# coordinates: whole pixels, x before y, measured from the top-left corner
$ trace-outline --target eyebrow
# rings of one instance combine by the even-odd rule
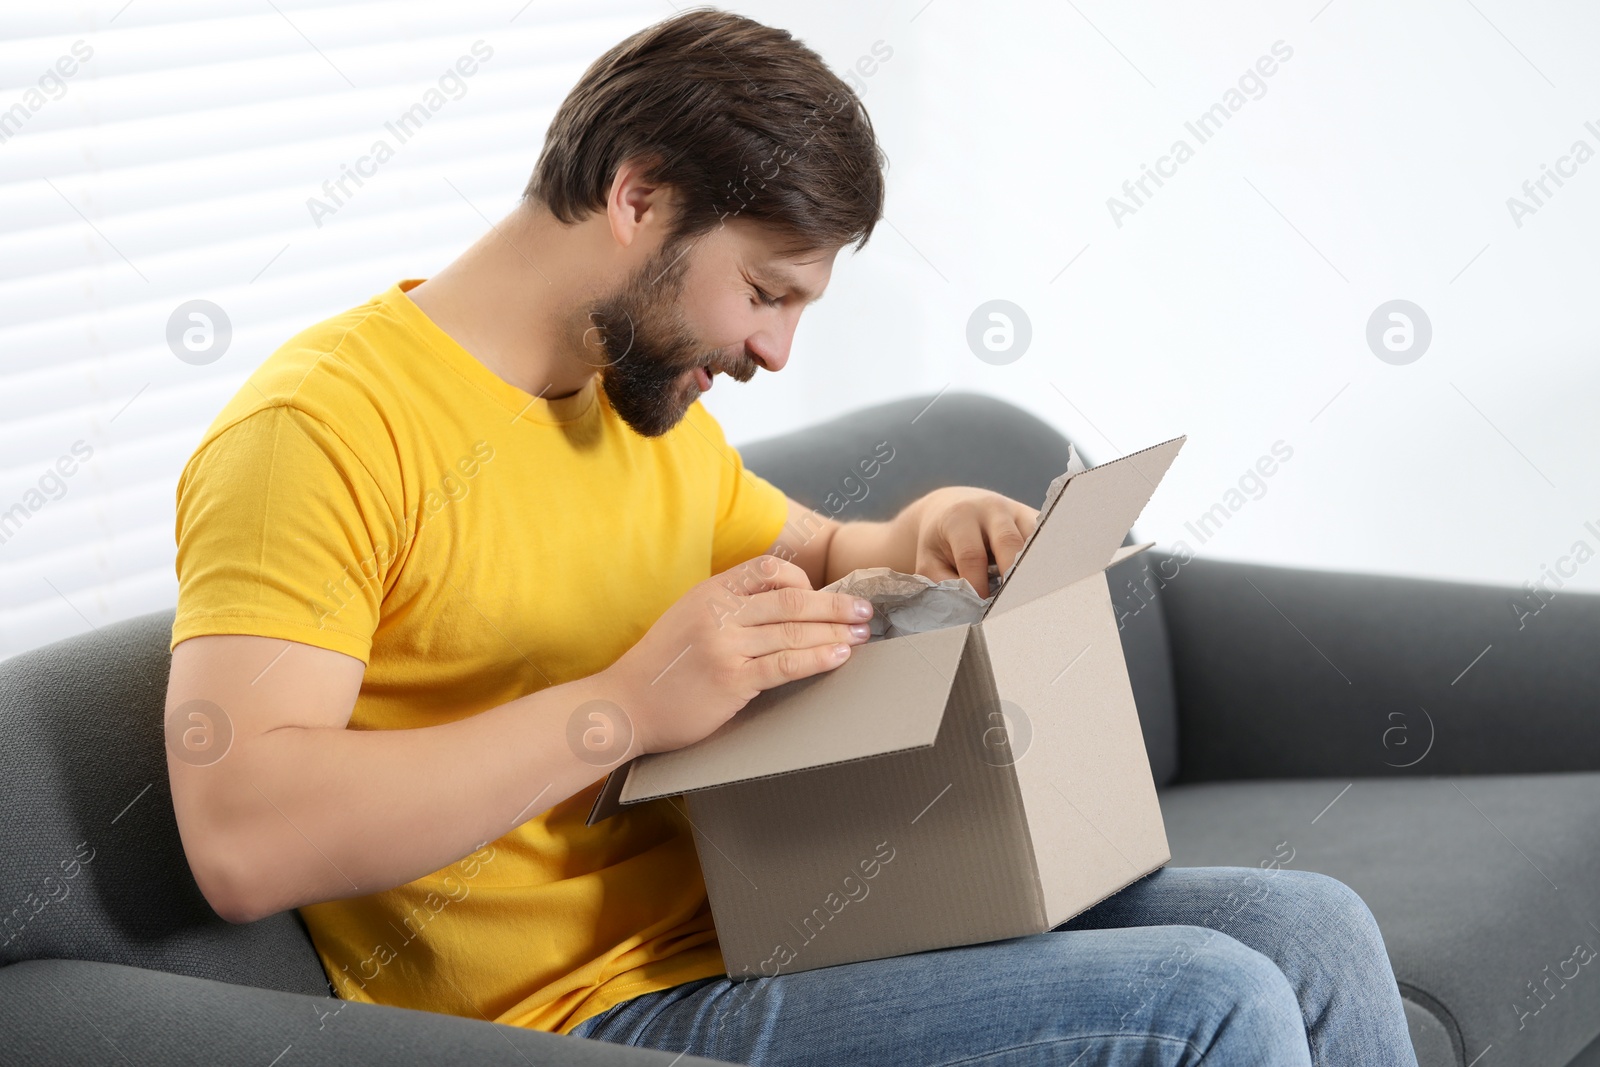
[[[773,288],[781,288],[799,298],[808,306],[822,300],[823,293],[814,294],[799,282],[791,272],[780,268],[766,270],[754,269],[750,272]]]

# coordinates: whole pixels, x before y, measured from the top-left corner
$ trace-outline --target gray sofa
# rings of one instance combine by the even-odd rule
[[[1261,865],[1275,861],[1340,877],[1367,899],[1387,938],[1422,1067],[1600,1065],[1600,957],[1600,860],[1600,733],[1590,721],[1600,689],[1600,597],[1563,594],[1519,629],[1507,589],[1171,558],[1145,553],[1111,572],[1129,666],[1177,865]],[[337,1002],[295,912],[236,927],[212,915],[189,875],[173,819],[160,732],[170,611],[106,627],[0,663],[0,852],[7,914],[0,929],[0,1059],[11,1062],[607,1064],[707,1062],[503,1027],[482,1020]],[[1034,504],[1066,462],[1066,440],[1044,423],[1002,402],[964,393],[884,404],[741,449],[747,463],[800,500],[846,519],[882,519],[928,489],[949,484],[983,485]],[[867,480],[856,465],[887,440],[895,455]]]

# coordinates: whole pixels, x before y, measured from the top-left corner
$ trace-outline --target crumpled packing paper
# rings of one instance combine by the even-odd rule
[[[921,574],[907,574],[885,567],[861,568],[822,588],[823,592],[837,592],[861,597],[875,604],[876,610],[871,622],[871,641],[972,623],[980,619],[1005,581],[995,563],[988,568],[989,596],[980,598],[967,581],[958,577],[937,582]],[[1060,495],[1068,479],[1086,468],[1070,444],[1068,470],[1050,483],[1040,515],[1040,527]],[[1032,539],[1031,533],[1022,551]]]
[[[971,623],[980,619],[993,597],[979,598],[966,579],[956,578],[937,582],[920,574],[905,574],[886,567],[859,569],[824,587],[823,592],[838,592],[865,598],[874,604],[876,611],[870,622],[871,634],[870,641]],[[989,571],[991,590],[998,587],[998,568],[991,564]]]

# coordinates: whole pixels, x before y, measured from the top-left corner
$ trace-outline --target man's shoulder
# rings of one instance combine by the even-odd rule
[[[275,405],[295,407],[315,414],[333,404],[342,407],[352,401],[376,401],[390,380],[382,360],[387,348],[392,356],[394,325],[377,297],[306,327],[282,343],[252,374],[239,394],[247,403],[262,407]]]
[[[287,414],[298,421],[315,423],[356,452],[363,442],[385,437],[386,411],[396,401],[396,383],[383,362],[386,348],[393,357],[392,344],[385,345],[384,334],[395,325],[387,319],[380,298],[376,297],[308,326],[286,340],[254,370],[209,426],[196,450],[197,454],[218,438],[244,423],[269,421]]]

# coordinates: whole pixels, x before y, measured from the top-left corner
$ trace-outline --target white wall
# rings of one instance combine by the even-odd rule
[[[964,388],[1008,398],[1077,437],[1096,461],[1183,433],[1191,440],[1140,524],[1141,535],[1221,558],[1523,584],[1583,541],[1600,552],[1600,431],[1595,420],[1600,158],[1587,163],[1518,227],[1505,202],[1581,141],[1600,151],[1600,75],[1586,53],[1600,34],[1600,11],[1578,3],[1238,4],[1221,13],[1180,5],[776,2],[734,6],[792,29],[841,69],[890,48],[862,89],[891,161],[887,220],[864,252],[841,260],[827,299],[808,314],[788,370],[718,387],[707,401],[738,443],[895,397]],[[0,152],[0,371],[0,508],[10,505],[78,438],[96,450],[69,490],[0,548],[0,654],[172,603],[171,488],[200,431],[252,367],[297,328],[443,263],[516,201],[552,108],[589,56],[671,9],[651,3],[378,4],[279,3],[288,19],[248,4],[113,3],[10,11],[0,18],[0,109],[80,37],[96,47],[81,75]],[[476,38],[492,41],[496,59],[345,209],[314,227],[304,201]],[[178,363],[162,339],[172,307],[196,296],[218,301],[233,318],[233,348],[207,368]],[[1364,338],[1370,313],[1396,297],[1420,304],[1433,323],[1432,347],[1408,366],[1380,362]],[[996,297],[1019,304],[1032,322],[1030,349],[1008,366],[979,361],[964,339],[970,312]],[[1280,40],[1294,53],[1206,144],[1184,130]],[[1186,530],[1280,440],[1294,455],[1207,541]],[[1182,137],[1195,156],[1118,227],[1106,202]],[[1599,558],[1580,566],[1566,588],[1600,589]]]
[[[891,157],[888,220],[813,312],[785,375],[710,395],[735,440],[797,425],[837,410],[954,384],[1007,398],[1076,436],[1097,461],[1184,433],[1190,441],[1140,522],[1140,535],[1215,557],[1522,585],[1584,543],[1600,555],[1600,319],[1600,158],[1587,162],[1518,227],[1506,202],[1581,141],[1600,153],[1600,74],[1588,53],[1600,34],[1600,9],[1580,3],[1232,4],[1224,11],[1180,5],[908,3],[744,4],[740,10],[789,25],[843,67],[883,40],[895,53],[866,83],[865,97]],[[1005,367],[976,360],[963,337],[969,312],[993,297],[1020,304],[1034,327],[1028,353]],[[1366,345],[1366,320],[1379,305],[1399,297],[1421,306],[1435,331],[1429,350],[1407,366],[1381,362]],[[1294,55],[1203,145],[1185,129],[1280,40]],[[1294,455],[1206,542],[1186,530],[1280,439]],[[1115,224],[1106,202],[1182,137],[1196,150],[1136,213]],[[1600,560],[1567,560],[1566,589],[1600,590]]]

